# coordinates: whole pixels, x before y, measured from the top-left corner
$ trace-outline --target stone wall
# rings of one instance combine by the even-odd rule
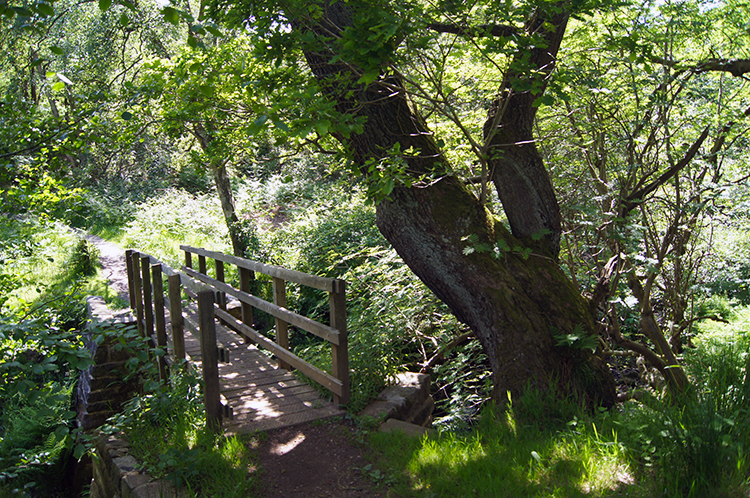
[[[89,498],[183,498],[187,494],[178,490],[171,484],[165,481],[158,481],[153,479],[147,474],[138,470],[138,463],[135,458],[128,454],[128,443],[120,436],[109,436],[99,433],[95,451],[95,456],[93,466],[93,477],[89,494]]]
[[[432,421],[432,413],[434,409],[434,401],[430,393],[430,375],[411,372],[406,372],[398,375],[395,383],[382,391],[378,398],[361,412],[360,416],[369,417],[383,422],[390,419],[394,419],[424,427],[430,426]]]

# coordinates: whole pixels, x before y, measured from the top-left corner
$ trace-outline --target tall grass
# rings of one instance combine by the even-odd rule
[[[750,402],[749,356],[750,336],[750,309],[738,309],[732,324],[702,324],[700,333],[694,338],[695,348],[686,352],[685,362],[694,388],[682,399],[669,401],[648,395],[643,402],[630,401],[608,412],[586,414],[574,400],[562,400],[553,392],[529,391],[507,410],[485,409],[478,424],[468,433],[441,433],[436,437],[406,442],[400,435],[373,434],[372,441],[387,463],[383,471],[394,476],[399,496],[449,497],[458,496],[514,497],[521,496],[626,496],[683,498],[746,497],[750,491]]]
[[[395,473],[396,493],[400,496],[441,497],[467,496],[487,498],[605,496],[618,496],[634,481],[625,447],[619,441],[611,417],[605,414],[594,418],[574,418],[566,423],[560,420],[550,423],[546,414],[536,414],[549,423],[542,423],[519,416],[511,406],[506,410],[487,406],[474,429],[469,433],[444,432],[432,437],[409,440],[398,434],[373,433],[371,443],[391,466],[386,472]],[[574,412],[579,408],[573,403],[568,409]],[[569,403],[560,399],[556,403]],[[630,496],[649,496],[637,494]]]

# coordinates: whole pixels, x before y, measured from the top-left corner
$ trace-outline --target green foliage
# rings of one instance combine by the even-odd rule
[[[98,249],[91,243],[85,239],[81,238],[73,253],[68,267],[70,272],[75,275],[79,275],[85,277],[90,277],[95,275],[100,266]]]
[[[596,496],[643,496],[634,486],[626,486],[632,477],[625,448],[621,445],[607,416],[592,418],[582,416],[549,426],[542,422],[520,421],[515,406],[504,410],[487,406],[472,432],[459,435],[450,431],[420,440],[396,434],[372,433],[370,440],[383,458],[384,472],[398,476],[395,491],[401,496],[553,497]],[[530,405],[529,400],[522,400],[521,404]],[[573,413],[581,414],[571,407]]]
[[[10,487],[43,481],[42,488],[59,486],[66,462],[71,455],[79,459],[88,446],[88,438],[73,426],[75,412],[70,410],[72,394],[79,372],[88,368],[92,363],[88,350],[83,347],[80,335],[73,331],[60,331],[39,320],[28,320],[12,324],[4,318],[0,322],[0,424],[0,480]]]
[[[186,364],[174,369],[167,386],[161,385],[148,394],[134,398],[125,404],[123,412],[112,418],[104,430],[111,432],[123,431],[130,442],[132,454],[142,462],[143,469],[157,479],[166,479],[187,490],[188,496],[241,497],[250,496],[257,483],[247,474],[252,461],[247,439],[235,436],[225,438],[216,435],[205,426],[205,417],[199,377],[192,373]]]
[[[214,196],[201,195],[195,196],[181,190],[168,190],[158,197],[154,197],[136,207],[133,218],[126,227],[122,242],[126,247],[132,247],[156,256],[177,269],[183,264],[184,254],[179,249],[179,245],[183,244],[215,250],[227,251],[229,247],[228,233],[218,201]]]

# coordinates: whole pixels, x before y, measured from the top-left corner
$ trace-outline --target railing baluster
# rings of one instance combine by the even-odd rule
[[[331,327],[336,329],[340,332],[339,345],[331,344],[332,350],[332,375],[342,382],[342,394],[339,396],[334,393],[334,401],[338,404],[345,404],[349,402],[350,394],[350,380],[348,354],[348,338],[346,304],[346,282],[343,280],[335,280],[333,291],[329,293]]]
[[[216,277],[216,281],[217,280],[223,283],[225,282],[224,262],[219,260],[215,260]],[[222,292],[218,292],[217,295],[219,307],[224,310],[228,309],[227,308],[227,304],[226,293]]]
[[[150,347],[154,346],[152,336],[154,332],[154,317],[152,303],[152,291],[150,273],[150,257],[147,255],[141,257],[141,266],[143,295],[143,304],[145,320],[145,330],[144,335],[149,341]]]
[[[241,267],[239,268],[240,280],[240,290],[251,295],[251,283],[254,278],[254,272]],[[241,306],[242,316],[242,322],[251,327],[253,326],[253,308],[249,303],[242,302]]]
[[[174,350],[174,354],[177,359],[183,360],[187,357],[185,355],[184,336],[184,324],[182,312],[182,297],[181,280],[179,274],[175,274],[168,277],[169,304],[173,346]]]
[[[214,318],[214,292],[206,290],[197,294],[201,341],[201,359],[204,382],[204,403],[206,411],[207,426],[216,432],[221,429],[222,407],[220,392],[216,339],[216,332]]]
[[[275,316],[276,337],[276,341],[278,345],[286,350],[289,350],[288,327],[288,323]],[[287,300],[285,288],[285,281],[282,279],[274,277],[273,280],[273,294],[274,304],[285,308],[287,305]],[[278,358],[278,368],[287,370],[291,370],[291,366],[286,362]]]
[[[125,253],[125,257],[128,279],[128,292],[130,305],[131,309],[136,309],[135,290],[135,282],[133,278],[133,264],[132,257],[134,250],[128,249]]]
[[[157,347],[164,353],[160,356],[157,356],[157,361],[160,379],[165,384],[168,379],[167,365],[166,361],[167,343],[165,313],[165,303],[162,272],[162,264],[156,264],[151,267],[152,273],[154,300],[154,317],[156,329],[157,343]]]
[[[143,292],[141,280],[140,261],[139,253],[133,251],[131,261],[132,261],[134,288],[136,317],[138,330],[141,337],[145,337],[144,318]]]

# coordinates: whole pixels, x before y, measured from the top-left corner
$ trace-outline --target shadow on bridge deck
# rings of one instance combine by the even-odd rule
[[[263,431],[292,426],[302,423],[344,415],[345,412],[332,402],[324,399],[319,392],[298,379],[289,371],[277,368],[276,362],[250,343],[245,343],[244,338],[217,322],[216,330],[217,342],[228,351],[230,363],[219,363],[219,375],[222,395],[233,411],[233,418],[222,422],[222,430],[227,434]],[[201,352],[199,339],[185,329],[185,350],[191,364],[200,371]]]

